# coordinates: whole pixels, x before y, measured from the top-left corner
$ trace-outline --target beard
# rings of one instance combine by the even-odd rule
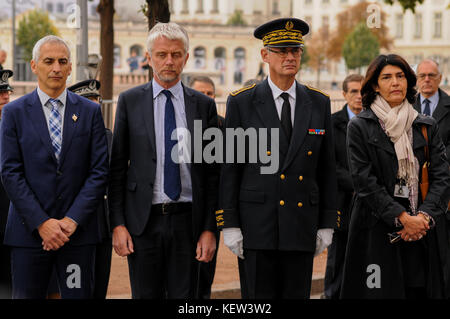
[[[161,82],[165,82],[168,83],[172,82],[178,78],[179,74],[175,73],[172,73],[164,75],[162,72],[155,72],[155,74]]]

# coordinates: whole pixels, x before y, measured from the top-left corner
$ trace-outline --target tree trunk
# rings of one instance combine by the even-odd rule
[[[101,86],[100,91],[102,98],[106,100],[111,100],[113,97],[113,83],[114,51],[114,29],[113,25],[114,7],[114,0],[101,0],[97,8],[97,11],[100,15],[100,53],[102,57],[102,63],[100,77]]]
[[[166,23],[170,21],[170,12],[168,0],[146,0],[147,5],[147,9],[146,14],[148,21],[148,30],[150,31],[156,23],[161,22]],[[151,67],[149,67],[149,80],[153,79],[153,72]]]
[[[114,29],[113,25],[114,9],[114,0],[101,0],[96,10],[100,15],[100,53],[102,57],[102,62],[100,76],[100,84],[101,82],[100,94],[104,100],[113,100],[114,58]],[[102,107],[103,118],[104,118],[106,127],[112,128],[113,118],[113,103],[105,103]]]

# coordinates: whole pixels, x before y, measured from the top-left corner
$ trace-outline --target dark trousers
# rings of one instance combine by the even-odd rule
[[[95,265],[94,286],[93,299],[106,299],[107,290],[109,281],[111,264],[112,252],[112,238],[108,238],[96,245]],[[48,291],[48,295],[56,294],[60,294],[59,284],[58,286],[56,271],[56,267],[54,267],[49,284]]]
[[[12,295],[11,272],[10,249],[9,247],[0,243],[0,299],[11,299]]]
[[[192,217],[191,210],[170,214],[163,215],[152,213],[142,235],[132,237],[134,248],[134,253],[128,256],[129,273],[133,299],[185,299],[194,297],[197,280],[198,269],[195,257],[195,247],[192,236]]]
[[[213,258],[209,263],[200,262],[199,267],[200,267],[199,271],[198,280],[199,280],[198,285],[198,299],[210,299],[211,295],[211,287],[213,283],[215,274],[217,259],[218,250],[220,237],[220,232],[218,231],[215,233],[216,237],[216,250]]]
[[[343,269],[345,257],[345,252],[347,244],[348,238],[348,231],[335,230],[333,236],[332,242],[328,249],[326,270],[324,282],[324,294],[327,299],[339,299],[341,286],[343,275]]]
[[[112,252],[112,238],[106,238],[96,246],[95,269],[95,277],[93,299],[106,299],[106,297],[110,275]]]
[[[308,299],[310,295],[314,254],[310,252],[284,251],[274,250],[256,250],[244,249],[244,255],[245,259],[238,261],[242,264],[239,270],[244,272],[243,276],[246,286],[243,290],[243,298],[247,297],[250,299]]]
[[[47,295],[47,291],[52,272],[55,268],[62,299],[87,299],[92,298],[94,279],[95,245],[72,246],[65,245],[56,251],[45,251],[41,248],[11,247],[11,259],[13,299],[44,299]]]

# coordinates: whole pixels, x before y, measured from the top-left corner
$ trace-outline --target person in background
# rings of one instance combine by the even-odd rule
[[[3,244],[4,237],[8,213],[10,202],[2,183],[0,183],[0,299],[11,299],[12,294],[11,277],[10,250],[8,246]],[[9,78],[13,76],[13,71],[4,69],[0,71],[0,127],[1,125],[1,112],[3,108],[10,100],[10,96],[13,91],[13,89],[9,83]]]
[[[95,299],[105,299],[107,292],[110,275],[112,252],[112,234],[110,230],[109,209],[108,210],[107,190],[104,195],[104,199],[101,201],[97,211],[100,236],[100,242],[96,245],[95,268],[95,277],[93,297]],[[68,90],[73,92],[92,101],[101,105],[102,103],[102,98],[99,91],[101,85],[99,81],[94,79],[84,80],[68,87]],[[108,157],[110,157],[112,140],[112,131],[106,127],[106,134],[108,146]]]
[[[337,197],[338,220],[334,229],[332,244],[328,247],[327,258],[327,263],[324,284],[324,299],[338,299],[340,294],[340,290],[342,278],[342,273],[348,234],[348,228],[350,217],[350,206],[354,190],[349,170],[346,144],[347,126],[349,121],[356,115],[360,113],[362,109],[361,88],[363,76],[356,74],[351,74],[344,79],[342,86],[342,92],[346,103],[341,110],[331,115],[334,132],[334,142],[336,158],[336,170],[338,190]]]
[[[7,56],[7,54],[5,50],[1,49],[0,50],[0,71],[4,69],[4,68],[3,64],[5,63]]]

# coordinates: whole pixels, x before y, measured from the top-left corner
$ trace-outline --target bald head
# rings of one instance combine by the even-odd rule
[[[441,71],[439,69],[439,65],[437,62],[430,59],[425,59],[418,64],[417,71],[417,83],[418,89],[420,93],[423,97],[428,98],[434,95],[438,90],[442,77]]]

